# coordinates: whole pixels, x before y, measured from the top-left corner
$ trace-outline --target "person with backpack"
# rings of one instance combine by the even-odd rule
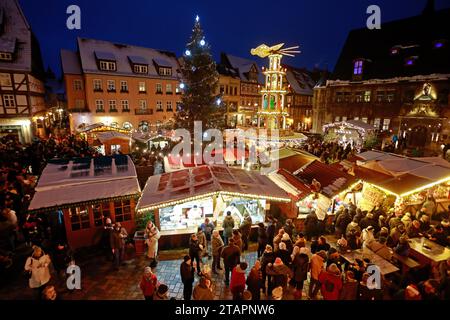
[[[140,289],[141,289],[144,296],[145,300],[153,300],[154,294],[156,290],[158,281],[156,276],[152,271],[150,267],[145,267],[143,276],[142,276],[140,284]]]

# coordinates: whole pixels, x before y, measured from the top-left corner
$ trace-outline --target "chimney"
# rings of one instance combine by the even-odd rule
[[[433,0],[427,0],[427,2],[422,12],[423,15],[430,15],[434,13],[435,11],[435,1]]]

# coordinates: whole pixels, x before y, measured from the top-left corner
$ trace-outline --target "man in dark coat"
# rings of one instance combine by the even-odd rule
[[[307,216],[304,223],[305,229],[305,234],[308,241],[310,241],[313,236],[317,236],[318,222],[318,218],[315,212],[316,211],[311,211]]]
[[[194,269],[192,266],[192,261],[189,255],[185,255],[187,256],[184,256],[184,260],[181,265],[180,268],[181,279],[184,286],[183,289],[183,294],[184,300],[191,300],[194,278]]]
[[[240,260],[241,251],[239,247],[234,244],[234,240],[230,237],[228,245],[224,247],[224,248],[221,255],[224,261],[225,273],[225,283],[228,287],[230,273],[233,269],[235,267],[239,264]]]

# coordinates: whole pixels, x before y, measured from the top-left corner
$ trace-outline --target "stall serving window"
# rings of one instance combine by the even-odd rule
[[[217,219],[217,224],[220,228],[222,226],[223,220],[229,210],[235,222],[236,227],[240,225],[243,222],[244,216],[249,215],[252,220],[252,224],[256,224],[265,220],[266,200],[257,200],[240,198],[226,197],[221,197],[217,205],[216,212],[218,212]]]
[[[110,217],[111,214],[110,209],[110,203],[108,202],[103,202],[105,203],[100,203],[92,206],[94,219],[94,224],[96,227],[101,226],[103,225],[105,220]]]
[[[76,230],[86,229],[90,228],[90,222],[89,211],[87,206],[81,206],[83,207],[69,208],[69,215],[71,223],[71,227],[72,231],[78,231]]]
[[[131,214],[131,204],[129,199],[127,200],[122,200],[116,201],[114,202],[115,214],[115,221],[118,222],[129,221],[132,219]]]
[[[197,227],[199,227],[206,217],[213,217],[213,203],[212,199],[204,199],[206,200],[193,201],[178,205],[165,207],[160,209],[159,214],[161,230],[188,230],[193,229],[195,232]]]

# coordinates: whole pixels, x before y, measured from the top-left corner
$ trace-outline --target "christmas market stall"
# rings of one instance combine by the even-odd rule
[[[82,127],[78,129],[78,135],[87,141],[89,145],[97,149],[99,153],[106,155],[110,155],[119,152],[119,151],[123,154],[127,154],[130,152],[131,140],[130,131],[128,130],[112,126],[109,126],[102,123],[97,123],[91,125]]]
[[[253,224],[265,221],[266,213],[271,210],[271,204],[284,203],[289,203],[291,200],[287,194],[267,177],[262,175],[257,172],[228,167],[224,165],[203,165],[150,177],[143,191],[142,196],[137,205],[137,215],[149,215],[154,217],[155,223],[161,231],[160,247],[169,247],[186,246],[190,235],[198,231],[196,230],[207,217],[221,230],[224,217],[228,211],[235,221],[236,228],[240,225],[246,215],[250,216]]]
[[[447,211],[450,204],[450,163],[438,157],[412,158],[374,150],[358,154],[353,170],[356,178],[363,182],[362,194],[357,204],[369,211],[376,206],[381,206],[395,205],[396,209],[415,214],[424,208],[430,215]]]
[[[135,204],[140,194],[140,189],[134,165],[130,157],[125,155],[116,155],[107,157],[87,158],[77,158],[69,160],[51,160],[44,169],[39,179],[34,196],[29,207],[30,212],[44,212],[50,215],[55,215],[61,225],[59,229],[67,240],[69,245],[73,249],[95,245],[100,241],[103,231],[106,219],[110,218],[113,222],[121,222],[122,226],[126,228],[130,235],[135,228],[135,219],[134,214]]]
[[[325,141],[331,141],[336,142],[345,147],[349,146],[353,149],[360,150],[364,146],[364,142],[365,142],[375,136],[374,127],[362,121],[358,120],[345,120],[347,121],[336,122],[324,125],[323,127],[323,131],[325,135],[324,138]]]

